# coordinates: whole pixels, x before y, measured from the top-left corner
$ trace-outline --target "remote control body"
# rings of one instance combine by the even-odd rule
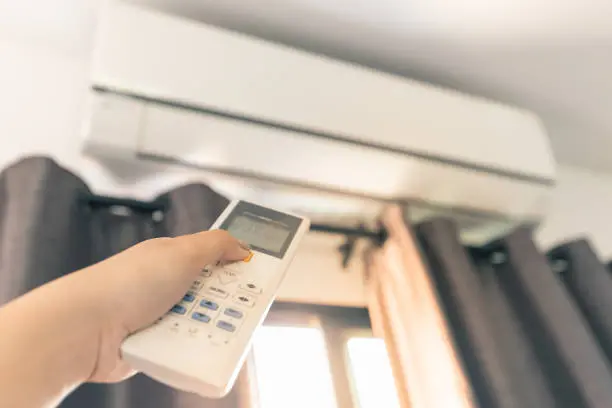
[[[233,236],[248,243],[252,249],[251,255],[243,261],[224,265],[207,265],[182,299],[168,313],[151,326],[130,336],[122,345],[122,357],[134,368],[161,382],[178,389],[193,392],[206,397],[219,398],[227,394],[233,385],[250,348],[254,332],[262,324],[301,240],[309,229],[310,223],[306,218],[237,200],[231,202],[210,229],[227,229]]]

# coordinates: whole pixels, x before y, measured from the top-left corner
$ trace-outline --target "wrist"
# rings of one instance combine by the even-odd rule
[[[87,284],[87,280],[84,271],[78,271],[49,284],[49,291],[45,295],[44,302],[57,304],[53,308],[56,314],[51,321],[56,325],[55,329],[59,337],[58,347],[64,348],[63,354],[70,369],[69,381],[74,382],[78,385],[89,380],[91,374],[95,369],[101,335],[108,319],[99,299],[95,286]]]
[[[115,274],[116,271],[98,267],[95,265],[75,273],[77,279],[82,281],[78,285],[86,288],[84,292],[87,298],[81,300],[86,306],[86,311],[91,317],[91,330],[95,335],[95,350],[93,361],[86,373],[85,381],[96,382],[114,382],[125,378],[129,370],[126,366],[121,364],[117,365],[117,361],[120,360],[120,348],[123,341],[131,331],[122,324],[123,320],[121,316],[131,306],[120,300],[126,296],[121,296],[127,283],[121,279],[121,274]]]

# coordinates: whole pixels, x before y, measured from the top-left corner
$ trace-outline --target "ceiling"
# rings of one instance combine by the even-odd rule
[[[233,29],[428,82],[531,109],[541,116],[548,130],[556,156],[561,163],[612,172],[612,88],[612,2],[608,0],[468,0],[461,1],[431,0],[260,0],[256,2],[205,0],[129,0],[172,10],[186,16]],[[43,2],[32,0],[0,0],[0,35],[8,30],[55,43],[68,53],[89,53],[99,0],[50,0]]]

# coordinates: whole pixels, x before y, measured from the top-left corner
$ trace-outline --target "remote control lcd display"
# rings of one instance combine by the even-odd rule
[[[263,219],[246,213],[234,217],[227,228],[231,235],[254,246],[276,253],[280,252],[286,241],[291,236],[291,231],[286,228],[281,224]]]

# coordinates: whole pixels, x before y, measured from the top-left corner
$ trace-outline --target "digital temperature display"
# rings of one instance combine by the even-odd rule
[[[282,225],[275,222],[259,218],[253,215],[247,213],[234,217],[226,230],[233,236],[253,246],[261,248],[271,252],[277,253],[281,251],[292,232]]]

